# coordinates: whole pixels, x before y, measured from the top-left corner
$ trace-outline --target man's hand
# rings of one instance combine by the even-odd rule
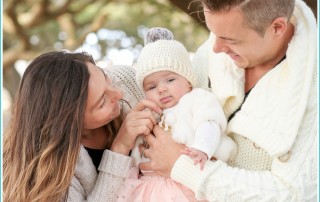
[[[177,143],[172,139],[171,135],[167,134],[159,125],[155,125],[153,129],[153,135],[146,135],[145,140],[148,144],[150,148],[146,149],[142,146],[139,148],[142,152],[144,149],[144,156],[150,159],[150,161],[145,163],[141,163],[138,167],[142,170],[150,170],[154,171],[158,174],[163,176],[170,177],[171,171],[176,161],[180,156],[182,151],[185,147],[184,145]]]

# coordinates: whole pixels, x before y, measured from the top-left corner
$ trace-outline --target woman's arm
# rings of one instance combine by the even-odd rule
[[[156,123],[156,119],[150,110],[152,110],[161,113],[160,108],[153,102],[146,100],[142,100],[129,112],[121,126],[121,127],[112,145],[110,150],[105,150],[98,169],[99,171],[99,175],[97,175],[96,171],[88,154],[83,147],[80,152],[75,173],[75,175],[69,188],[69,192],[68,201],[92,201],[96,202],[103,201],[112,201],[116,195],[118,188],[122,185],[129,170],[132,166],[132,158],[128,156],[135,143],[137,136],[142,135],[148,135],[153,129],[153,127]]]
[[[105,150],[99,167],[99,174],[97,175],[95,168],[84,164],[89,164],[91,163],[83,160],[86,158],[90,158],[87,154],[82,156],[82,161],[78,161],[77,167],[75,175],[72,180],[69,189],[68,202],[80,202],[84,201],[97,202],[113,201],[116,195],[118,189],[123,183],[125,179],[127,173],[132,165],[132,159],[129,157],[109,150]]]

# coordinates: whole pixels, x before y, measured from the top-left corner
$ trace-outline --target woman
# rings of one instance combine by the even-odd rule
[[[133,163],[128,155],[134,144],[136,137],[141,134],[148,135],[156,122],[155,118],[150,111],[142,111],[147,108],[160,112],[159,108],[152,103],[145,101],[138,103],[134,109],[128,114],[124,120],[119,115],[121,110],[119,103],[123,96],[122,92],[111,84],[111,80],[96,66],[91,56],[84,53],[49,52],[39,56],[30,64],[24,73],[13,109],[12,119],[9,126],[4,135],[4,160],[3,171],[4,179],[3,184],[4,201],[112,201],[116,191],[123,182],[127,172]]]

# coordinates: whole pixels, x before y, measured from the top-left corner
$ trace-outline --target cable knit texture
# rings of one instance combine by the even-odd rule
[[[110,66],[103,68],[104,72],[109,76],[112,81],[113,85],[114,85],[119,88],[123,91],[123,99],[127,101],[130,105],[131,106],[129,106],[124,103],[123,104],[124,115],[126,115],[132,107],[134,107],[137,103],[139,101],[145,98],[144,94],[137,86],[135,77],[136,73],[136,71],[133,67],[124,65],[112,65],[114,66]]]
[[[197,77],[197,87],[200,87],[209,90],[208,84],[210,80],[211,85],[211,89],[217,96],[220,104],[223,106],[224,112],[227,118],[240,106],[243,100],[244,96],[244,70],[240,68],[235,67],[233,62],[230,58],[226,57],[224,53],[214,54],[212,50],[212,45],[215,40],[215,36],[211,33],[209,38],[204,44],[199,47],[194,56],[192,62],[192,66],[194,70]],[[209,67],[215,67],[213,68],[207,68]]]
[[[132,160],[130,157],[115,153],[105,149],[99,168],[99,174],[97,173],[92,161],[89,155],[82,145],[81,147],[80,152],[77,164],[74,177],[73,176],[69,190],[68,201],[79,202],[83,201],[102,202],[109,201],[113,201],[117,191],[124,181],[126,175],[129,170],[132,166]]]
[[[213,42],[209,40],[208,40],[200,46],[197,50],[192,59],[192,67],[197,78],[197,82],[195,86],[194,87],[202,88],[207,90],[210,91],[211,91],[211,89],[209,85],[209,76],[208,78],[209,73],[208,66],[209,66],[208,55],[210,54],[208,50],[208,48]]]
[[[317,124],[317,32],[316,21],[310,8],[301,0],[296,0],[294,15],[291,20],[295,28],[293,37],[289,44],[285,60],[265,75],[252,90],[242,108],[228,124],[227,133],[248,139],[258,147],[266,151],[272,160],[270,168],[263,171],[252,168],[243,169],[229,166],[221,161],[207,162],[204,171],[197,170],[192,161],[184,155],[179,158],[172,170],[171,177],[194,191],[198,199],[205,199],[212,201],[317,201],[317,177],[318,158],[317,149],[318,145],[317,136],[318,131]],[[207,50],[211,52],[209,74],[212,84],[212,90],[217,96],[224,108],[226,114],[231,114],[238,106],[243,97],[243,72],[232,63],[231,59],[224,55],[212,53],[212,49],[209,45]],[[219,87],[227,92],[218,91]],[[209,40],[214,38],[213,34]]]
[[[100,202],[113,201],[119,188],[123,185],[126,176],[133,163],[132,158],[130,157],[115,153],[108,150],[105,150],[98,169],[100,174],[98,174],[90,156],[83,146],[81,146],[80,152],[77,163],[74,176],[72,179],[69,189],[68,201],[73,202],[89,201],[94,202]],[[111,66],[103,69],[106,74],[111,78],[113,84],[122,89],[124,95],[124,99],[128,101],[133,106],[141,99],[145,96],[143,94],[137,86],[135,79],[135,69],[129,66]],[[126,114],[130,108],[124,104],[124,113]]]

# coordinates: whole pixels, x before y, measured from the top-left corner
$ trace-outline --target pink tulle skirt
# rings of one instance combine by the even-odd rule
[[[123,186],[119,191],[116,197],[118,202],[180,202],[195,202],[197,201],[192,191],[186,187],[179,183],[174,181],[170,178],[163,177],[156,174],[152,172],[145,173],[141,176],[139,176],[139,170],[136,168],[132,168],[129,172]]]

